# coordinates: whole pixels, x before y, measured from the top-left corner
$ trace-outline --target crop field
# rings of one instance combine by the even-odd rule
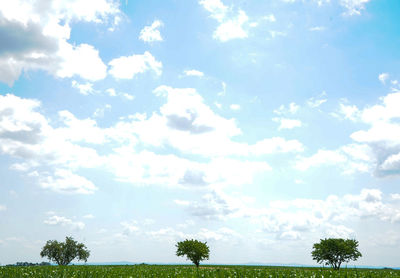
[[[6,278],[10,277],[55,278],[103,278],[107,277],[114,278],[159,277],[223,277],[246,277],[257,278],[266,277],[270,278],[279,277],[311,277],[315,278],[320,277],[372,277],[400,277],[400,270],[384,269],[348,269],[344,268],[339,271],[335,271],[328,268],[310,268],[288,267],[272,267],[250,266],[201,266],[198,271],[194,266],[160,265],[134,265],[130,266],[42,266],[20,267],[11,266],[7,267],[0,267],[0,278]]]

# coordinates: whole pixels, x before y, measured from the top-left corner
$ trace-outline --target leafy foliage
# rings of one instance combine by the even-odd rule
[[[192,239],[190,240],[186,239],[185,241],[178,242],[176,245],[177,249],[176,254],[178,256],[186,256],[188,260],[192,261],[196,266],[197,267],[199,266],[200,262],[200,261],[209,259],[209,247],[208,247],[206,242],[202,242],[197,240]]]
[[[356,260],[363,255],[358,251],[358,241],[354,239],[329,238],[327,239],[321,239],[320,243],[316,243],[313,245],[312,258],[318,262],[327,265],[331,265],[335,269],[340,269],[341,264],[344,262],[348,262],[352,260]]]
[[[82,260],[86,262],[90,254],[90,252],[85,245],[76,241],[71,237],[66,237],[65,242],[59,242],[56,240],[49,240],[43,248],[39,255],[42,257],[46,257],[50,260],[53,261],[59,265],[67,265],[76,258],[79,260]]]

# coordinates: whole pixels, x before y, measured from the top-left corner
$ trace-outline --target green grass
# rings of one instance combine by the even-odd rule
[[[24,277],[41,278],[90,278],[94,277],[98,278],[109,277],[121,278],[152,277],[156,278],[169,277],[232,277],[246,277],[257,278],[266,277],[270,278],[281,277],[311,277],[315,278],[320,277],[360,277],[364,278],[385,277],[400,277],[400,270],[382,269],[343,269],[336,271],[326,268],[273,267],[249,266],[215,266],[209,265],[200,267],[198,271],[194,266],[160,265],[135,265],[131,266],[42,266],[20,267],[0,267],[0,278]]]

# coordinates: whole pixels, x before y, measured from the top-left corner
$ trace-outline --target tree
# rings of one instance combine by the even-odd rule
[[[178,256],[186,256],[187,259],[193,262],[196,266],[197,267],[199,267],[200,261],[209,259],[209,247],[207,246],[207,242],[203,242],[196,240],[192,239],[190,240],[186,239],[185,241],[178,242],[176,245],[177,249],[176,254]]]
[[[320,243],[316,243],[313,245],[312,258],[318,262],[327,265],[331,265],[332,268],[339,270],[342,263],[345,262],[354,261],[363,255],[358,251],[358,241],[354,239],[330,238],[326,239],[321,239]]]
[[[59,265],[67,265],[76,258],[86,262],[90,254],[90,252],[87,248],[83,243],[79,243],[71,237],[66,237],[65,242],[59,242],[56,240],[49,240],[43,248],[39,255],[42,257],[46,257],[50,260],[55,262]]]

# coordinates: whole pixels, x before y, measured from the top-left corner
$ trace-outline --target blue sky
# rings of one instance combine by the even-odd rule
[[[357,238],[363,256],[356,264],[395,266],[398,262],[400,211],[399,177],[400,171],[400,83],[399,22],[400,2],[393,0],[309,0],[239,1],[217,0],[183,1],[142,1],[80,0],[28,1],[19,0],[0,4],[0,231],[0,264],[21,261],[40,261],[39,252],[48,239],[63,240],[67,235],[85,243],[91,251],[89,262],[123,261],[146,262],[185,262],[175,256],[175,243],[186,238],[195,238],[208,242],[211,250],[210,263],[243,263],[252,262],[313,264],[310,254],[313,243],[324,237]]]

